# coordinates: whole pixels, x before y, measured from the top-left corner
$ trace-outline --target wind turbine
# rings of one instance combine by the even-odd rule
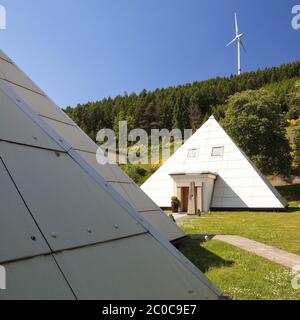
[[[238,52],[238,75],[240,75],[242,70],[241,67],[241,47],[246,51],[242,40],[243,34],[244,33],[239,33],[239,29],[238,24],[237,14],[235,12],[235,27],[236,35],[234,39],[225,46],[227,47],[236,42],[237,42]]]

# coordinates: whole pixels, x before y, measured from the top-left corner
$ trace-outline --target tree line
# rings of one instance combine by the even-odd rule
[[[276,67],[270,68],[242,74],[240,77],[235,76],[220,78],[184,85],[151,91],[144,90],[139,94],[132,93],[129,96],[126,92],[123,96],[120,95],[114,98],[106,98],[102,100],[94,102],[89,102],[72,107],[67,107],[66,111],[75,121],[91,138],[95,139],[96,133],[103,128],[114,128],[119,120],[127,120],[130,126],[134,128],[142,128],[149,132],[153,128],[165,128],[169,129],[176,128],[182,129],[187,128],[197,129],[213,111],[215,106],[224,104],[228,98],[238,92],[249,90],[255,90],[267,85],[279,96],[282,112],[288,112],[288,104],[285,97],[293,90],[295,79],[300,77],[300,61]]]
[[[66,112],[94,141],[98,130],[105,128],[111,128],[117,131],[119,121],[127,120],[129,129],[138,128],[144,129],[149,133],[151,129],[164,128],[171,130],[175,128],[184,129],[191,128],[195,131],[213,113],[221,122],[246,153],[258,166],[266,174],[289,174],[291,166],[291,151],[287,140],[284,136],[285,132],[284,128],[288,119],[297,119],[300,115],[300,61],[253,72],[244,73],[240,76],[220,77],[204,81],[152,91],[143,90],[140,94],[126,94],[93,102],[66,108]],[[240,139],[240,133],[242,129],[248,131],[244,139]],[[273,143],[273,154],[267,147],[267,143]],[[262,147],[252,146],[253,141],[260,142]],[[241,128],[241,123],[245,124],[245,128]],[[263,129],[261,125],[266,125]]]

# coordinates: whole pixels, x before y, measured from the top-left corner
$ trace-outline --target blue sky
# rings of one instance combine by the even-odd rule
[[[124,93],[139,92],[144,88],[148,90],[202,80],[217,76],[225,76],[236,72],[236,47],[224,48],[234,35],[234,11],[238,13],[241,31],[245,33],[245,43],[248,53],[243,55],[243,71],[249,71],[264,67],[277,65],[300,59],[300,30],[296,31],[291,28],[292,10],[293,5],[300,4],[300,0],[131,0],[0,0],[0,4],[6,6],[7,16],[7,29],[0,32],[1,48],[62,107],[99,99]]]

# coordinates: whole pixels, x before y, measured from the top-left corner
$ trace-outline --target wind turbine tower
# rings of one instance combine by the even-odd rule
[[[235,12],[235,28],[236,34],[235,38],[226,45],[226,47],[227,47],[236,42],[237,42],[238,54],[238,75],[240,75],[242,71],[241,66],[241,47],[246,51],[243,43],[242,38],[244,34],[243,33],[239,33],[239,29],[238,24],[237,14]]]

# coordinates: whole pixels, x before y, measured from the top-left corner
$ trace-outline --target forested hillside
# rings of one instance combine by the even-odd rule
[[[300,121],[300,61],[293,63],[226,78],[217,78],[201,82],[163,89],[158,89],[152,92],[144,90],[139,94],[124,94],[113,99],[109,98],[99,101],[80,104],[73,108],[69,107],[65,110],[73,119],[91,138],[95,139],[97,132],[103,128],[111,128],[118,132],[119,121],[127,120],[129,129],[138,128],[145,129],[148,133],[153,128],[166,129],[178,128],[182,130],[190,128],[196,130],[212,113],[219,120],[226,130],[264,174],[289,176],[291,173],[298,174],[300,170],[300,131],[299,127]],[[142,182],[155,170],[151,167],[140,167],[129,165],[124,168],[138,183]]]
[[[76,122],[76,123],[88,133],[91,138],[95,139],[96,133],[102,128],[113,128],[117,126],[119,120],[127,120],[130,127],[146,129],[148,131],[152,128],[177,128],[181,129],[188,128],[197,128],[213,111],[216,106],[224,104],[229,97],[237,92],[241,92],[247,90],[255,90],[267,85],[270,90],[275,92],[280,102],[282,112],[287,112],[289,107],[288,94],[294,90],[295,80],[300,77],[300,61],[292,63],[254,72],[245,73],[238,77],[234,76],[227,78],[217,78],[201,82],[163,89],[158,89],[152,92],[144,90],[139,94],[124,94],[113,99],[109,98],[94,102],[89,102],[85,104],[80,104],[73,108],[69,107],[65,110]]]

